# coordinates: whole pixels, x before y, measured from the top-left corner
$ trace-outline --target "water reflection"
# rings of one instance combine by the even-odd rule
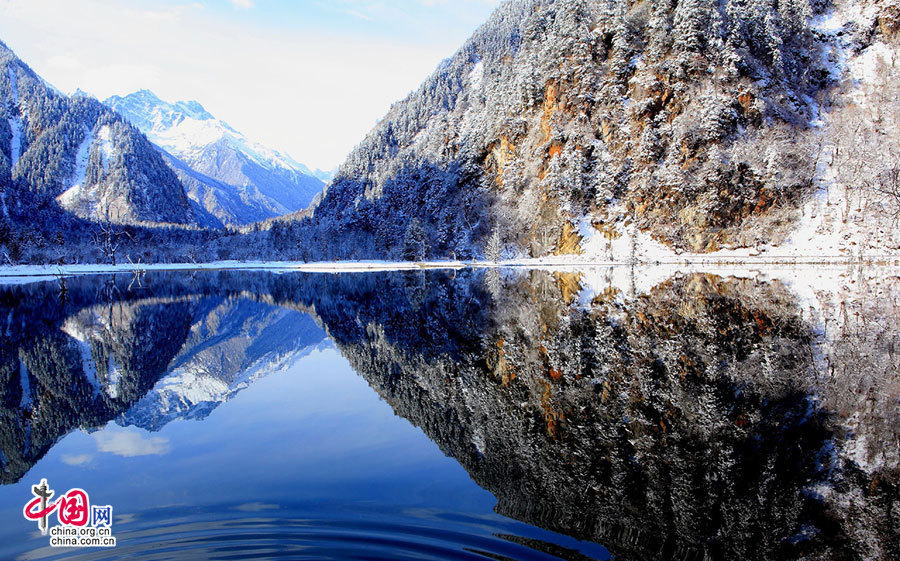
[[[622,272],[551,273],[539,271],[400,272],[342,275],[207,272],[151,275],[139,287],[129,277],[70,281],[63,297],[54,282],[0,290],[0,317],[7,318],[0,352],[1,482],[16,485],[63,436],[78,428],[94,434],[98,450],[124,456],[159,456],[165,466],[166,438],[135,434],[129,427],[156,432],[178,419],[202,420],[242,390],[317,350],[333,346],[394,412],[418,427],[496,500],[496,513],[546,530],[601,544],[617,559],[900,559],[899,280],[877,273],[858,273],[853,288],[798,291],[778,282],[715,275],[676,275],[643,291]],[[464,553],[497,559],[538,555],[567,559],[584,558],[571,544],[490,523],[487,541],[467,522],[440,521],[442,536],[438,547],[428,539],[429,525],[386,514],[390,520],[353,528],[347,517],[335,517],[327,528],[286,525],[298,549],[316,543],[318,555],[340,557],[328,544],[363,535],[357,553],[369,546],[387,558],[411,541],[424,545],[409,555],[432,558]],[[231,534],[234,551],[265,558],[278,548],[273,533],[257,552],[245,517],[214,530],[187,530],[192,545],[171,539],[165,533],[144,541],[166,540],[176,550]],[[321,509],[296,504],[280,514],[290,521]],[[77,467],[94,460],[86,454],[72,454],[62,461]],[[246,480],[274,478],[274,473],[244,472]],[[411,470],[407,481],[433,477]],[[122,429],[99,431],[112,420]],[[249,500],[244,505],[287,505]],[[259,515],[261,528],[275,520]]]

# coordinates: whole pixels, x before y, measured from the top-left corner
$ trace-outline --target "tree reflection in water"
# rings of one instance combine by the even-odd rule
[[[856,298],[826,298],[812,314],[782,283],[701,275],[678,275],[637,296],[612,285],[589,291],[579,273],[467,270],[456,272],[410,272],[330,275],[217,272],[151,275],[136,289],[127,277],[70,280],[63,300],[52,283],[9,287],[0,292],[0,317],[7,318],[0,355],[2,483],[17,482],[66,432],[99,427],[114,418],[155,430],[166,420],[133,411],[162,376],[193,360],[230,382],[238,378],[252,355],[319,343],[325,330],[354,368],[389,404],[462,465],[479,485],[496,495],[500,514],[600,544],[622,559],[806,559],[900,558],[898,539],[898,335],[895,282]]]

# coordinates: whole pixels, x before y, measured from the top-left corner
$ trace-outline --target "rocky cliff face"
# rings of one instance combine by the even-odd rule
[[[496,254],[541,256],[550,254],[633,250],[628,242],[644,235],[675,251],[710,252],[725,248],[783,245],[806,215],[804,204],[830,186],[830,154],[838,150],[828,138],[845,117],[831,112],[843,83],[854,89],[860,82],[850,61],[872,45],[888,45],[894,36],[894,2],[733,0],[668,2],[523,0],[504,4],[482,28],[417,91],[396,105],[349,157],[313,214],[294,228],[297,242],[311,246],[314,256],[418,258]],[[896,211],[896,200],[873,193],[871,198]]]
[[[0,182],[3,186],[1,211],[4,219],[15,213],[33,219],[33,210],[58,205],[84,218],[122,223],[157,223],[194,224],[197,217],[181,183],[166,165],[154,148],[140,132],[97,101],[83,97],[67,98],[48,86],[4,45],[0,44],[0,89],[4,118],[0,120]]]

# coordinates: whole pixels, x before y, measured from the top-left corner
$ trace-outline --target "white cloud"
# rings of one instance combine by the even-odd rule
[[[250,9],[254,7],[254,0],[230,0],[233,6],[239,9]]]
[[[146,88],[169,100],[198,99],[210,112],[250,137],[289,154],[313,168],[330,169],[338,165],[394,103],[419,86],[441,60],[452,54],[490,9],[479,8],[478,15],[453,28],[433,21],[461,12],[456,3],[420,9],[434,14],[429,27],[415,18],[397,18],[398,5],[372,0],[334,0],[290,3],[293,13],[274,12],[266,3],[232,0],[254,8],[253,19],[218,0],[201,4],[188,2],[147,10],[134,9],[135,2],[119,0],[0,0],[0,38],[40,75],[66,93],[79,88],[101,99]],[[319,20],[307,20],[305,10],[319,9]],[[466,0],[469,11],[488,0]],[[372,22],[344,14],[351,9]]]
[[[68,71],[76,71],[82,69],[83,67],[79,60],[75,57],[69,54],[61,54],[52,56],[46,61],[49,67]]]
[[[359,19],[372,22],[375,21],[375,17],[371,15],[357,10],[351,9],[346,9],[345,13]]]
[[[97,445],[98,451],[109,453],[125,457],[129,457],[153,455],[164,455],[170,451],[169,439],[161,437],[146,437],[142,433],[130,430],[121,432],[109,428],[93,435]]]
[[[83,466],[91,462],[94,456],[91,454],[71,455],[67,455],[63,454],[61,459],[65,464],[73,466]]]

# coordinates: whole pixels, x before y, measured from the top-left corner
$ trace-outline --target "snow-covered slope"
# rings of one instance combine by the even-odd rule
[[[519,0],[502,4],[488,22],[412,94],[395,105],[348,157],[318,203],[278,234],[309,259],[379,259],[537,258],[601,261],[651,261],[691,256],[733,258],[767,256],[848,259],[900,254],[900,142],[900,72],[896,63],[900,42],[900,4],[895,0],[785,0],[777,3],[736,0],[673,2]]]
[[[0,41],[0,209],[4,218],[32,223],[48,219],[47,212],[58,212],[57,202],[66,210],[83,218],[106,220],[122,223],[150,223],[197,224],[196,216],[178,178],[168,168],[150,142],[117,114],[95,100],[81,96],[66,98],[45,82]],[[35,215],[36,210],[44,214],[39,220]]]
[[[324,332],[308,314],[247,300],[221,301],[214,299],[203,304],[196,322],[192,326],[185,346],[171,363],[169,372],[132,408],[121,416],[119,422],[124,425],[133,425],[154,431],[177,419],[203,419],[219,406],[256,381],[272,373],[286,371],[297,361],[315,351],[331,345]]]
[[[149,90],[142,90],[122,97],[114,96],[103,102],[120,113],[147,135],[152,142],[196,172],[188,183],[189,196],[225,223],[238,225],[298,211],[306,207],[322,189],[329,175],[321,170],[313,171],[291,157],[249,139],[226,123],[214,117],[197,101],[179,101],[172,104],[162,100]],[[184,182],[185,170],[172,166]],[[198,179],[196,173],[211,178],[212,182]],[[234,205],[236,197],[244,204]]]

